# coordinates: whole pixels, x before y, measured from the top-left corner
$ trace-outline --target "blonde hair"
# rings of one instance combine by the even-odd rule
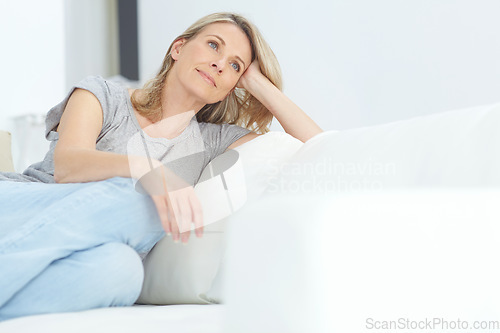
[[[275,55],[256,27],[245,18],[238,14],[223,12],[208,15],[198,20],[172,42],[165,56],[161,67],[156,76],[144,85],[141,99],[134,93],[131,99],[133,105],[139,113],[151,120],[160,120],[162,115],[161,106],[161,93],[165,85],[167,76],[174,63],[171,54],[172,45],[178,40],[184,38],[188,41],[210,24],[223,22],[235,24],[244,32],[249,39],[252,51],[252,61],[257,60],[260,66],[261,71],[278,89],[282,90],[282,77],[279,64]],[[218,124],[226,123],[238,125],[260,133],[267,133],[273,116],[257,99],[244,89],[235,88],[225,99],[217,103],[205,105],[196,115],[197,121]]]

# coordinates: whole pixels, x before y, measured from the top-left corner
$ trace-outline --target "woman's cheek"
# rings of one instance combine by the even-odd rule
[[[239,76],[236,76],[229,82],[228,87],[229,90],[234,88],[238,82],[239,78]]]

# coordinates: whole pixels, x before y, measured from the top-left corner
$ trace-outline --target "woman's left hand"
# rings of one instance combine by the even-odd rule
[[[236,86],[238,88],[243,88],[259,101],[279,122],[286,132],[301,141],[305,142],[323,130],[294,103],[261,72],[259,62],[253,61],[240,78]]]
[[[255,60],[254,60],[246,70],[240,78],[236,86],[237,88],[241,88],[245,89],[249,91],[251,90],[251,84],[255,82],[260,78],[265,78],[260,69],[259,61]]]

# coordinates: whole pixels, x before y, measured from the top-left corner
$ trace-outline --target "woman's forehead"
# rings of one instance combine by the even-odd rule
[[[231,42],[245,42],[249,43],[248,38],[245,33],[241,29],[241,28],[234,24],[230,23],[212,23],[203,28],[198,35],[203,36],[214,35],[222,37],[224,41]]]
[[[210,24],[201,30],[198,36],[203,38],[208,36],[213,37],[220,39],[222,43],[227,47],[237,49],[243,52],[247,53],[246,58],[250,59],[251,55],[251,46],[247,36],[237,25],[230,23],[218,22]]]
[[[214,22],[216,23],[211,23],[204,27],[201,31],[202,33],[208,31],[212,32],[217,31],[227,33],[239,33],[244,34],[240,27],[233,23],[229,22]]]

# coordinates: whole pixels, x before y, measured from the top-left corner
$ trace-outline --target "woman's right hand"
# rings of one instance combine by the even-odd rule
[[[183,243],[187,243],[189,239],[191,231],[191,223],[195,224],[195,233],[197,237],[201,237],[203,233],[203,217],[201,205],[192,186],[188,186],[183,188],[172,191],[167,191],[166,195],[156,194],[152,194],[151,197],[155,204],[163,227],[168,236],[171,234],[174,241],[177,242],[180,238]]]
[[[201,204],[197,197],[193,187],[166,167],[159,160],[147,160],[143,157],[139,157],[129,156],[131,171],[132,176],[137,179],[142,189],[150,195],[154,202],[163,227],[167,235],[172,235],[175,242],[181,239],[183,243],[187,243],[191,232],[191,224],[194,223],[197,237],[201,237],[203,233],[203,217]]]

